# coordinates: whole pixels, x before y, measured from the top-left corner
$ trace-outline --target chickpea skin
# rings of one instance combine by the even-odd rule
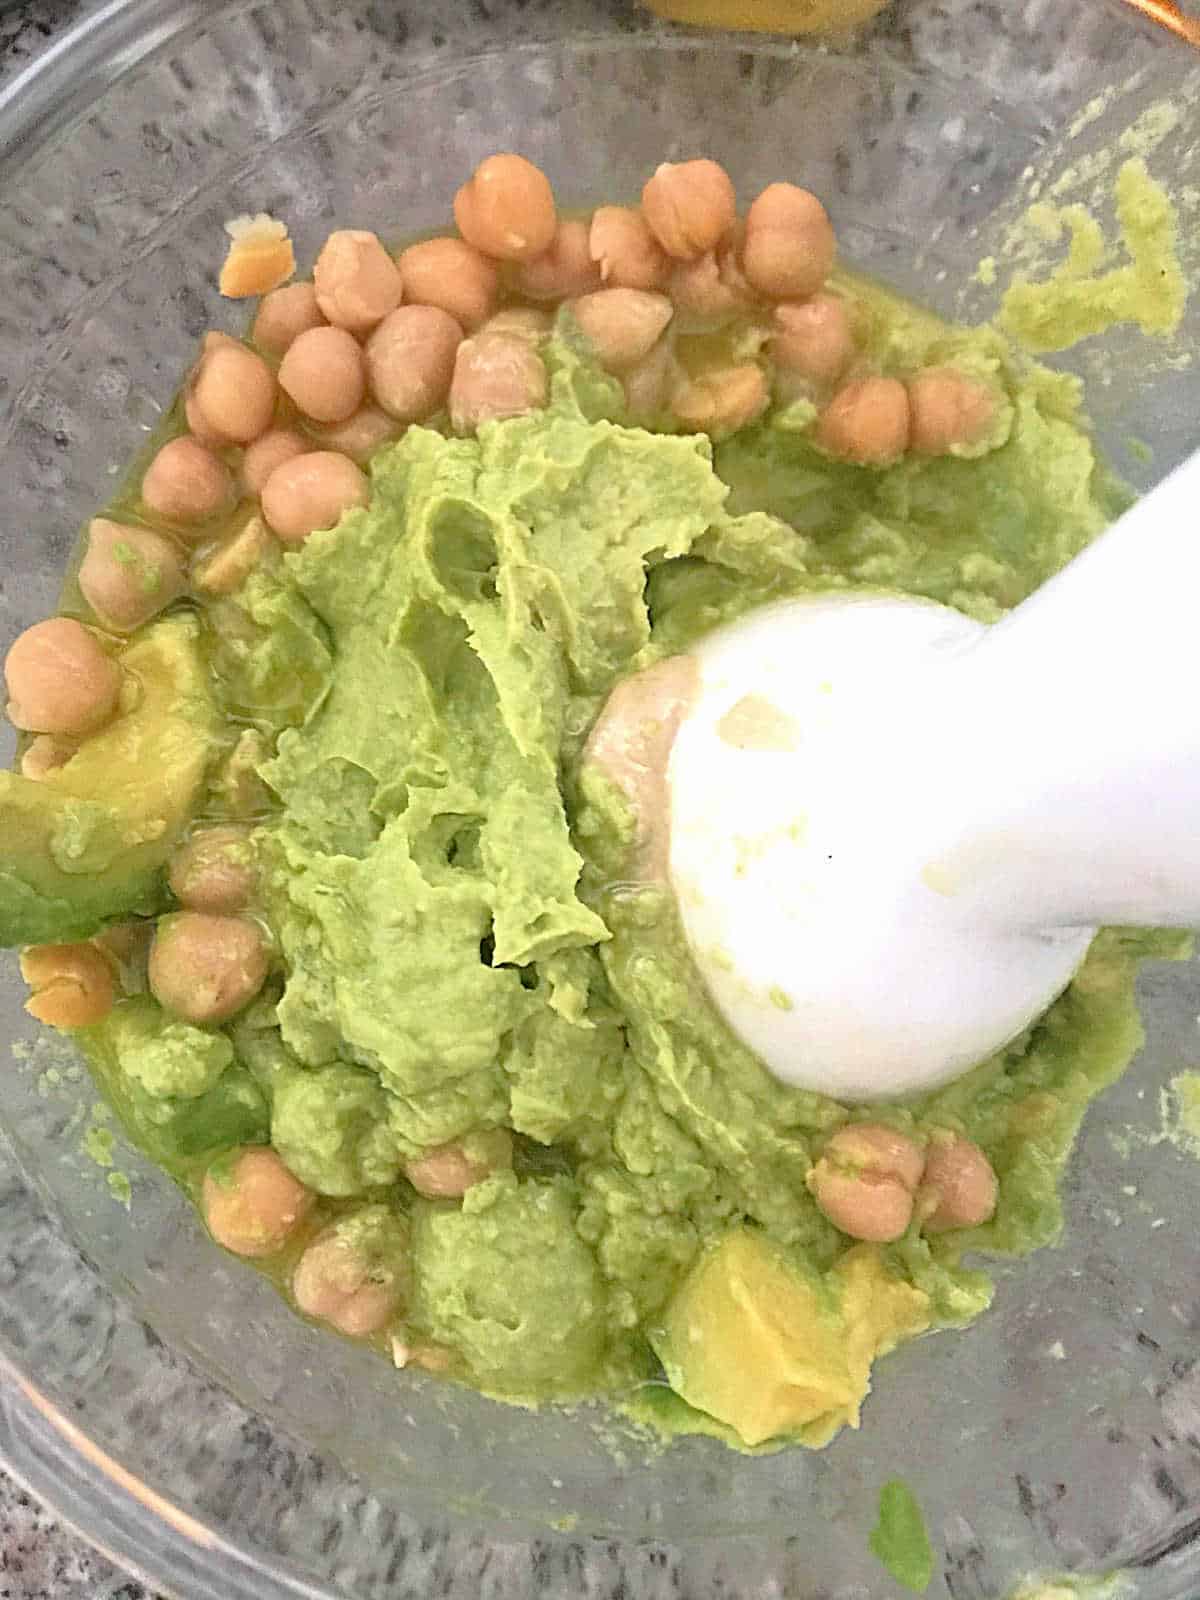
[[[78,574],[79,589],[101,622],[114,632],[131,633],[180,597],[186,588],[180,551],[166,538],[148,530],[119,524],[104,518],[94,518],[89,526],[87,549]]]
[[[626,371],[623,380],[626,402],[631,417],[636,421],[654,418],[666,408],[669,395],[679,376],[677,362],[669,341],[661,339],[642,360]]]
[[[748,209],[742,253],[742,267],[749,282],[759,293],[772,298],[807,298],[821,289],[832,269],[836,253],[836,240],[830,219],[819,199],[807,190],[788,183],[775,183],[765,188]]]
[[[325,319],[318,305],[315,287],[312,283],[298,282],[271,291],[262,298],[251,331],[252,342],[267,354],[281,359],[292,343],[300,334],[325,325]]]
[[[924,1165],[922,1152],[913,1139],[883,1124],[848,1124],[833,1135],[807,1178],[818,1207],[841,1233],[863,1241],[883,1243],[900,1238],[910,1225],[914,1210],[914,1196]]]
[[[270,426],[276,402],[276,379],[261,356],[226,336],[205,338],[203,352],[189,378],[186,398],[188,423],[203,443],[250,444]]]
[[[669,258],[658,243],[641,213],[635,209],[621,206],[602,206],[593,213],[589,236],[589,248],[592,259],[598,265],[602,286],[660,291],[666,284],[671,265]]]
[[[245,449],[241,465],[241,478],[246,491],[253,496],[259,496],[272,472],[286,461],[309,451],[312,447],[304,436],[292,429],[284,428],[271,428]]]
[[[681,425],[693,431],[705,432],[714,437],[725,437],[751,422],[765,410],[769,397],[767,382],[761,369],[752,362],[710,372],[693,379],[685,378],[678,383],[671,394],[671,408]]]
[[[3,669],[9,698],[7,712],[10,721],[21,731],[81,738],[107,724],[117,712],[122,676],[117,662],[106,654],[93,633],[74,619],[56,617],[37,623],[19,635],[9,650]]]
[[[700,159],[677,164],[662,163],[645,185],[642,194],[642,213],[653,235],[666,253],[677,260],[691,260],[714,248],[736,222],[736,198],[732,183],[724,169],[715,161]]]
[[[403,284],[405,304],[432,306],[444,311],[466,330],[473,331],[494,314],[499,298],[499,275],[495,264],[465,240],[447,237],[440,237],[414,243],[400,254],[398,264]]]
[[[515,273],[515,284],[519,293],[535,301],[555,301],[583,294],[599,287],[601,282],[598,268],[590,253],[588,223],[571,219],[560,222],[550,246],[543,254],[520,265]]]
[[[275,541],[260,516],[251,516],[239,531],[219,545],[192,567],[192,587],[202,595],[221,596],[235,592],[275,547]]]
[[[168,874],[169,887],[181,905],[190,910],[222,914],[231,914],[244,910],[253,897],[257,883],[257,871],[248,829],[233,824],[200,829],[173,855]]]
[[[381,446],[397,439],[403,431],[403,425],[376,406],[368,404],[362,407],[344,422],[311,429],[312,436],[323,449],[332,450],[347,456],[362,467]],[[306,443],[305,449],[312,448]]]
[[[665,295],[632,289],[614,288],[595,291],[572,302],[570,308],[578,325],[591,344],[597,359],[607,370],[618,373],[628,370],[647,356],[666,329],[673,316],[673,305]]]
[[[884,467],[898,462],[908,447],[910,434],[910,410],[907,390],[898,380],[880,377],[868,377],[848,382],[836,393],[819,420],[814,435],[816,444],[831,456],[863,466]]]
[[[261,494],[264,520],[285,545],[299,545],[314,531],[332,528],[346,511],[368,504],[369,490],[367,479],[356,464],[347,457],[331,451],[315,451],[290,459],[273,472]]]
[[[381,1330],[393,1318],[400,1301],[400,1286],[391,1274],[373,1278],[370,1264],[349,1240],[341,1238],[334,1228],[319,1235],[306,1249],[294,1272],[292,1286],[295,1303],[304,1314],[327,1323],[349,1337],[366,1337]]]
[[[826,389],[842,377],[854,358],[855,344],[846,304],[832,295],[818,295],[804,303],[784,303],[776,306],[773,317],[774,329],[770,344],[770,352],[784,386],[796,382]]]
[[[365,335],[401,304],[403,288],[399,270],[375,234],[361,230],[339,230],[329,235],[314,265],[314,283],[318,307],[328,322],[353,334]]]
[[[226,1021],[246,1006],[261,989],[270,965],[263,933],[255,923],[242,917],[187,910],[164,917],[159,921],[149,958],[148,975],[151,992],[165,1009],[182,1020],[200,1026]]]
[[[236,1156],[226,1170],[216,1174],[210,1169],[203,1180],[202,1208],[206,1223],[215,1241],[234,1254],[248,1258],[262,1258],[278,1253],[311,1212],[316,1195],[291,1174],[274,1150],[264,1147],[245,1147]]]
[[[308,329],[294,340],[281,362],[278,375],[279,385],[302,413],[318,422],[330,423],[344,421],[356,411],[364,398],[366,382],[363,352],[356,339],[342,327]]]
[[[507,1129],[500,1128],[474,1134],[468,1142],[454,1141],[428,1150],[421,1156],[405,1163],[403,1173],[418,1194],[431,1199],[459,1199],[471,1187],[497,1171],[511,1167],[513,1155],[512,1137]]]
[[[924,1216],[923,1227],[927,1233],[977,1226],[989,1220],[995,1213],[998,1195],[998,1181],[994,1170],[980,1146],[962,1136],[935,1132],[930,1141],[921,1184],[921,1198],[931,1207]]]
[[[20,956],[21,974],[33,992],[25,1004],[26,1011],[41,1022],[60,1029],[72,1029],[100,1022],[112,1009],[116,997],[111,965],[98,947],[90,943],[72,943],[28,947]]]
[[[548,250],[555,236],[557,217],[551,186],[543,171],[519,155],[503,153],[489,157],[479,164],[470,180],[459,189],[454,200],[454,219],[464,239],[485,255],[500,260],[529,261]]]
[[[909,381],[908,389],[912,421],[911,447],[916,453],[927,456],[946,455],[959,448],[978,444],[986,435],[995,417],[996,405],[994,392],[985,382],[950,368],[924,370]]]
[[[460,435],[470,434],[483,422],[524,415],[545,405],[547,394],[546,370],[537,352],[525,338],[497,334],[482,334],[461,344],[457,354],[449,397],[451,427]]]
[[[453,317],[435,306],[405,306],[391,313],[372,334],[366,343],[366,360],[369,388],[378,405],[397,421],[407,423],[424,421],[445,404],[453,373],[456,353],[463,339],[463,329]]]
[[[140,495],[146,511],[171,523],[187,525],[205,522],[230,506],[233,501],[233,481],[229,470],[214,452],[195,439],[184,436],[171,440],[158,451],[143,477]]]

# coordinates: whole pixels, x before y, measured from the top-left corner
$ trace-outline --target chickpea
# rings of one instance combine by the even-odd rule
[[[200,359],[189,376],[186,400],[186,413],[191,429],[204,444],[248,444],[260,436],[272,422],[276,399],[276,380],[262,357],[229,337],[208,335]]]
[[[192,437],[180,437],[170,441],[159,450],[143,477],[140,496],[147,511],[170,522],[185,525],[208,521],[233,503],[233,481],[229,470],[213,451]]]
[[[499,260],[528,261],[548,250],[555,235],[557,219],[552,190],[544,172],[517,154],[505,153],[490,156],[478,165],[471,179],[458,190],[454,200],[454,218],[464,239],[485,255]]]
[[[271,357],[282,358],[294,340],[302,333],[325,325],[325,319],[318,305],[315,286],[307,282],[298,282],[276,289],[262,297],[251,332],[252,342]]]
[[[329,235],[319,254],[314,267],[314,283],[318,307],[329,323],[355,334],[366,334],[401,304],[403,291],[400,272],[375,234],[360,230],[339,230]]]
[[[831,456],[861,465],[880,467],[891,465],[901,458],[909,444],[910,418],[908,394],[903,384],[892,378],[868,377],[847,382],[835,395],[818,421],[814,436],[816,444]]]
[[[546,405],[547,379],[544,365],[536,351],[526,339],[498,334],[482,334],[461,343],[457,354],[449,397],[451,427],[457,434],[470,434],[483,422],[519,416]]]
[[[496,1171],[511,1167],[513,1155],[512,1137],[507,1129],[500,1128],[476,1133],[467,1141],[456,1141],[428,1150],[421,1156],[405,1163],[404,1175],[419,1194],[430,1199],[459,1199],[473,1185],[482,1181]]]
[[[825,388],[837,382],[849,367],[855,355],[855,344],[849,316],[845,304],[834,296],[819,295],[803,303],[783,303],[775,308],[770,351],[783,386],[798,383]]]
[[[499,293],[499,275],[495,264],[465,240],[445,237],[421,241],[405,249],[398,259],[406,304],[436,307],[449,315],[462,327],[471,332],[495,312]]]
[[[671,395],[671,408],[679,422],[691,431],[708,433],[714,437],[725,437],[751,422],[765,410],[769,397],[767,382],[762,370],[752,362],[708,372],[696,378],[683,378],[675,387]]]
[[[234,1158],[225,1172],[206,1172],[202,1188],[202,1210],[209,1230],[216,1242],[238,1256],[258,1259],[278,1253],[307,1218],[315,1202],[315,1195],[290,1173],[274,1150],[266,1147],[244,1147]]]
[[[203,595],[222,596],[234,593],[269,554],[275,543],[272,535],[259,516],[251,516],[239,531],[214,549],[192,568],[192,587]]]
[[[554,315],[537,307],[507,307],[496,313],[480,328],[479,333],[485,335],[497,334],[521,339],[536,347],[552,334],[554,326]]]
[[[462,327],[446,312],[434,306],[406,306],[390,314],[371,335],[366,344],[366,362],[370,391],[380,407],[397,421],[407,423],[425,421],[445,404],[454,368],[455,356],[463,337]]]
[[[935,1132],[930,1141],[922,1181],[922,1196],[931,1209],[926,1212],[923,1224],[925,1232],[938,1232],[981,1225],[994,1215],[998,1196],[998,1179],[987,1157],[977,1144],[962,1136]]]
[[[561,221],[549,248],[542,254],[520,265],[515,273],[515,282],[518,292],[531,299],[539,301],[554,301],[579,295],[600,287],[599,271],[590,253],[588,224],[574,219]]]
[[[154,928],[153,922],[146,920],[132,920],[110,925],[94,937],[93,942],[119,977],[121,986],[127,993],[143,993],[146,987],[146,969]]]
[[[263,516],[269,526],[285,545],[301,544],[313,531],[332,528],[346,511],[368,504],[369,490],[367,479],[356,464],[347,457],[331,451],[313,451],[287,461],[273,472],[262,492]]]
[[[976,445],[985,437],[995,418],[996,401],[994,392],[985,382],[953,369],[939,368],[918,373],[908,384],[912,423],[911,447],[918,454],[929,456],[945,455],[958,448]]]
[[[107,655],[93,633],[77,621],[57,616],[36,624],[19,635],[9,650],[4,667],[9,702],[7,710],[10,721],[21,730],[51,735],[84,736],[105,725],[117,712],[121,686],[121,673],[117,662]]]
[[[188,1023],[203,1025],[224,1022],[244,1008],[260,990],[269,970],[269,959],[265,940],[259,927],[247,918],[187,910],[161,918],[150,951],[148,973],[151,992],[165,1009]]]
[[[745,310],[752,302],[727,273],[723,273],[716,252],[710,251],[690,261],[678,263],[672,271],[669,283],[669,293],[680,321],[691,331],[701,331],[719,326]]]
[[[177,900],[188,910],[227,914],[244,910],[256,892],[257,872],[248,828],[232,825],[221,825],[198,830],[175,854],[169,868],[168,883]]]
[[[281,362],[278,375],[279,385],[302,413],[318,422],[332,423],[346,420],[361,404],[365,393],[366,381],[363,352],[357,340],[342,327],[324,327],[309,330],[297,336]]]
[[[246,491],[252,495],[259,496],[267,480],[276,467],[298,455],[308,452],[311,446],[304,436],[292,429],[279,427],[270,429],[245,449],[241,465],[241,478]]]
[[[673,310],[670,300],[663,294],[631,289],[614,288],[599,290],[571,302],[571,310],[579,327],[591,344],[597,359],[606,369],[615,372],[626,371],[647,356],[671,321]]]
[[[657,416],[666,408],[669,395],[679,375],[677,363],[669,340],[660,340],[643,359],[625,373],[623,381],[626,403],[631,417],[636,421],[651,419]]]
[[[724,169],[714,161],[702,159],[676,164],[662,163],[645,186],[642,195],[642,212],[651,232],[668,255],[678,260],[690,260],[714,248],[736,222],[736,199],[732,183]]]
[[[87,549],[77,577],[82,594],[102,623],[114,632],[131,633],[180,597],[185,589],[183,565],[178,549],[162,535],[140,528],[119,524],[104,518],[94,518],[89,526]]]
[[[292,1289],[296,1304],[304,1314],[327,1323],[349,1337],[365,1337],[380,1331],[394,1317],[400,1301],[400,1286],[390,1272],[372,1274],[372,1266],[350,1240],[340,1237],[335,1228],[321,1233],[306,1249],[293,1274]]]
[[[850,1237],[871,1242],[890,1242],[904,1235],[913,1217],[915,1191],[921,1177],[924,1156],[914,1139],[882,1124],[862,1123],[844,1126],[833,1135],[807,1178],[818,1207],[838,1229]]]
[[[36,737],[22,754],[20,762],[20,774],[31,781],[42,781],[52,772],[62,767],[72,758],[78,747],[77,743],[44,733]]]
[[[112,970],[103,953],[92,943],[73,943],[29,947],[20,956],[21,974],[33,992],[25,1005],[26,1011],[40,1021],[60,1029],[71,1029],[90,1025],[103,1019],[112,1009],[116,995]]]
[[[319,442],[322,448],[332,450],[347,456],[361,466],[382,446],[397,439],[403,431],[403,426],[376,406],[368,404],[357,411],[344,422],[324,427],[312,429],[313,438]]]
[[[750,284],[760,293],[773,298],[808,298],[821,288],[831,272],[836,254],[836,238],[828,215],[818,198],[807,190],[788,183],[774,183],[765,188],[748,209],[742,255],[743,270]]]
[[[671,263],[640,212],[623,206],[602,206],[593,213],[589,237],[590,254],[598,266],[601,282],[604,286],[659,291],[666,285]]]

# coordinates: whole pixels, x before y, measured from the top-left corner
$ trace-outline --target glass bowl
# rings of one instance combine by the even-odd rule
[[[264,1281],[212,1247],[180,1194],[133,1152],[118,1146],[117,1163],[133,1180],[131,1211],[83,1149],[94,1099],[68,1048],[34,1035],[10,961],[0,991],[6,1061],[0,1148],[1,1449],[17,1474],[84,1533],[155,1586],[186,1597],[601,1594],[867,1597],[891,1587],[866,1546],[882,1481],[904,1475],[924,1505],[939,1562],[934,1594],[997,1596],[1028,1572],[1128,1567],[1151,1600],[1194,1592],[1200,1577],[1200,1281],[1192,1216],[1200,1205],[1200,1164],[1162,1133],[1173,1075],[1197,1061],[1200,966],[1150,966],[1142,982],[1149,1043],[1131,1073],[1091,1114],[1067,1183],[1069,1223],[1062,1247],[999,1269],[996,1306],[973,1332],[912,1343],[881,1365],[863,1429],[823,1451],[747,1459],[695,1438],[650,1458],[600,1411],[527,1413],[405,1374],[298,1321]],[[744,195],[781,174],[809,184],[829,201],[847,258],[950,314],[988,315],[998,292],[972,277],[981,256],[1004,255],[1010,227],[1040,186],[1102,203],[1113,171],[1102,153],[1119,130],[1167,95],[1182,109],[1200,103],[1194,57],[1107,7],[1053,0],[966,9],[913,0],[837,50],[663,28],[615,0],[342,0],[338,1],[109,0],[0,97],[0,454],[7,501],[0,525],[0,645],[52,607],[76,529],[159,418],[202,331],[239,322],[214,289],[225,218],[263,208],[288,219],[303,260],[335,222],[395,235],[446,224],[451,191],[485,152],[516,146],[543,165],[568,203],[635,193],[657,159],[704,152],[725,161]],[[1065,358],[1088,378],[1099,436],[1119,468],[1144,485],[1186,452],[1200,407],[1194,314],[1183,342],[1161,349],[1121,330]],[[1149,112],[1140,126],[1185,206],[1200,193],[1187,123]]]

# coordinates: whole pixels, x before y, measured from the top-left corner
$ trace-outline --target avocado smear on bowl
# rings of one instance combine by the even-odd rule
[[[927,1226],[929,1206],[889,1238],[847,1234],[817,1201],[812,1177],[832,1137],[868,1113],[779,1083],[721,1021],[692,964],[667,887],[637,870],[638,817],[586,741],[613,687],[764,601],[836,586],[905,591],[993,622],[1071,559],[1127,505],[1128,494],[1095,457],[1076,380],[1031,362],[995,327],[952,327],[848,271],[825,276],[824,293],[852,311],[855,372],[912,394],[913,374],[955,372],[988,398],[983,424],[937,448],[854,454],[827,424],[839,380],[787,386],[772,365],[775,333],[755,285],[705,322],[667,262],[675,388],[647,405],[628,355],[608,351],[577,286],[551,317],[510,259],[510,324],[450,351],[499,339],[533,386],[524,405],[462,420],[453,388],[420,416],[404,415],[376,338],[414,297],[401,256],[408,300],[356,324],[359,302],[320,290],[309,326],[361,341],[381,437],[345,450],[340,513],[298,534],[277,493],[287,456],[255,500],[248,458],[264,428],[309,432],[307,448],[338,452],[261,327],[245,345],[273,383],[258,434],[201,427],[215,388],[193,374],[169,438],[194,436],[223,471],[199,537],[135,483],[108,513],[184,552],[191,576],[143,621],[119,627],[88,592],[87,563],[63,603],[121,668],[121,701],[107,725],[50,753],[35,719],[23,771],[0,778],[0,930],[24,948],[36,1014],[70,1027],[132,1138],[196,1197],[218,1242],[263,1264],[304,1313],[410,1363],[519,1404],[600,1398],[665,1435],[707,1432],[742,1450],[823,1443],[858,1420],[875,1358],[925,1330],[966,1326],[987,1307],[993,1286],[964,1253],[1027,1253],[1060,1232],[1059,1176],[1087,1104],[1124,1069],[1142,1040],[1132,990],[1141,959],[1183,953],[1179,937],[1104,931],[1065,994],[1027,1034],[943,1090],[869,1113],[919,1155],[968,1139],[996,1177],[991,1211],[974,1226]],[[745,415],[701,420],[688,407],[711,368],[767,375]],[[44,998],[86,994],[104,991],[92,1014]],[[1143,194],[1154,216],[1161,193],[1142,170]]]

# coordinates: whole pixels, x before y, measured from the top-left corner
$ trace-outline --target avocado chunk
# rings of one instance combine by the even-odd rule
[[[133,702],[109,726],[87,740],[67,763],[35,782],[10,772],[0,773],[0,946],[19,946],[86,938],[115,917],[152,913],[166,902],[162,868],[192,815],[215,744],[216,713],[200,648],[201,628],[197,618],[178,614],[154,624],[126,647],[119,658],[126,678],[123,700]]]
[[[852,1248],[828,1273],[819,1273],[787,1256],[758,1231],[743,1226],[727,1233],[701,1257],[676,1292],[652,1341],[673,1389],[691,1406],[724,1422],[750,1447],[783,1436],[811,1445],[823,1444],[844,1424],[856,1427],[874,1358],[928,1325],[928,1297],[889,1272],[877,1250],[868,1246]]]

